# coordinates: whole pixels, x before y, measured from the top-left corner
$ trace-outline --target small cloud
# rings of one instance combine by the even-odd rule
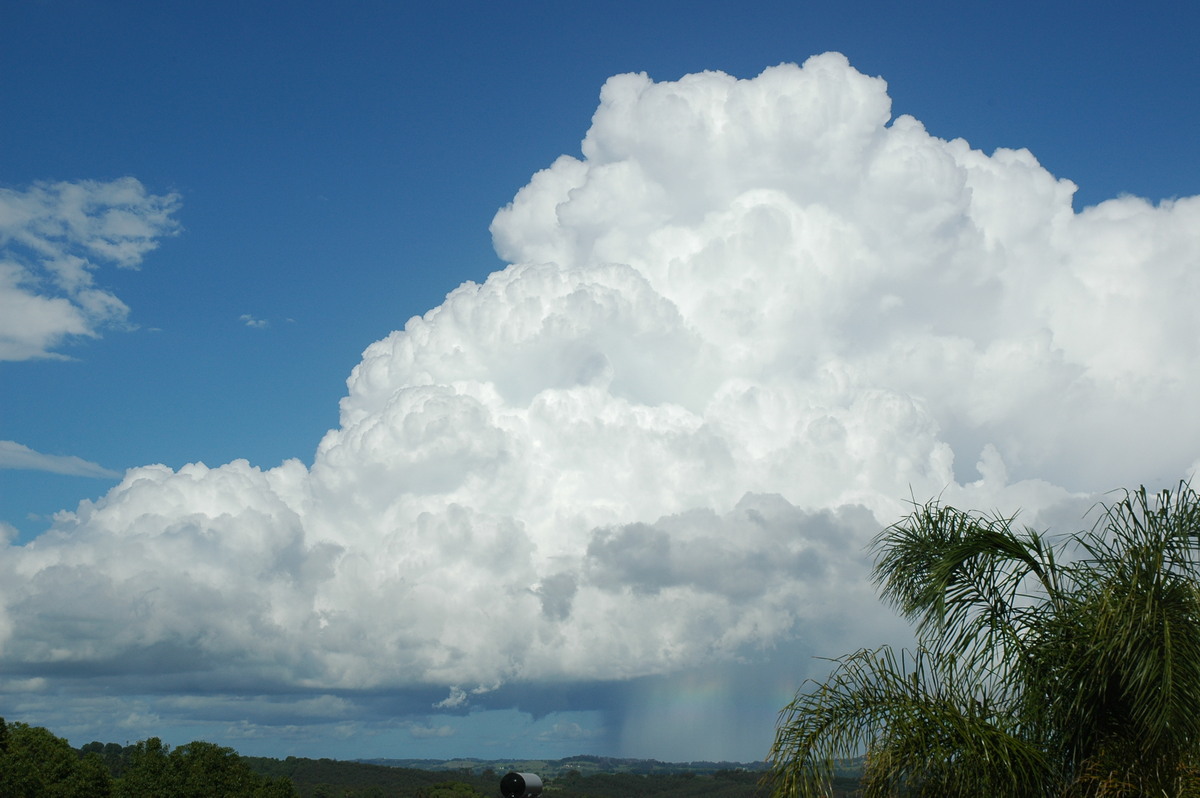
[[[448,697],[434,704],[434,708],[442,709],[459,707],[465,703],[467,699],[467,695],[465,691],[456,686],[451,688]]]
[[[75,456],[51,455],[41,453],[13,441],[0,441],[0,468],[44,471],[66,475],[108,479],[120,479],[121,473]]]
[[[269,326],[269,321],[265,319],[260,319],[256,318],[250,314],[242,314],[239,318],[247,326],[253,328],[265,328]]]
[[[9,693],[36,693],[44,691],[48,685],[47,680],[41,677],[23,678],[19,678],[0,681],[0,690]]]

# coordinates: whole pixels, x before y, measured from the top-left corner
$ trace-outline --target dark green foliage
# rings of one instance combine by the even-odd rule
[[[116,743],[102,743],[94,741],[86,744],[79,749],[82,755],[93,755],[99,759],[113,778],[120,778],[126,769],[129,759],[136,746],[123,747]]]
[[[1173,492],[1132,491],[1112,505],[1102,505],[1095,527],[1052,544],[1039,532],[1015,529],[1013,518],[979,515],[931,502],[877,537],[875,575],[883,596],[917,626],[918,650],[898,655],[888,648],[860,651],[838,660],[832,677],[797,697],[782,713],[772,753],[771,785],[779,796],[822,795],[836,759],[864,753],[863,795],[1118,797],[1200,795],[1200,497],[1186,482]]]
[[[297,793],[288,779],[266,777],[251,770],[233,750],[198,741],[172,750],[156,737],[124,748],[115,744],[90,743],[78,751],[45,729],[20,723],[5,724],[0,718],[0,797],[5,798],[198,798],[295,798]]]
[[[114,793],[115,798],[153,798],[157,796],[176,798],[290,798],[297,793],[288,779],[266,777],[253,771],[233,749],[201,741],[196,741],[171,750],[157,738],[151,738],[134,746],[126,759],[123,776],[117,781]]]
[[[489,793],[482,793],[469,784],[457,781],[439,782],[426,790],[418,792],[418,798],[488,798]]]
[[[67,741],[55,736],[45,729],[21,723],[6,723],[0,718],[0,796],[7,798],[105,798],[110,795],[111,780],[102,762],[92,756],[80,757]]]
[[[157,736],[144,741],[137,743],[127,757],[127,767],[114,792],[115,798],[150,798],[150,796],[173,794],[176,779],[171,771],[168,749]]]

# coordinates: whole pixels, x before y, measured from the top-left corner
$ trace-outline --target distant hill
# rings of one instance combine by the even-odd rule
[[[765,771],[768,767],[765,761],[746,763],[724,761],[663,762],[658,760],[579,755],[556,760],[512,759],[489,760],[469,758],[447,760],[419,759],[390,759],[382,758],[355,760],[362,763],[436,772],[461,772],[468,771],[479,774],[489,770],[501,775],[510,771],[533,772],[545,778],[562,778],[572,773],[584,776],[598,774],[659,774],[663,775],[684,774],[708,775],[721,771]]]
[[[765,798],[760,781],[766,766],[762,763],[697,762],[678,763],[590,756],[579,756],[558,760],[501,760],[459,759],[451,760],[381,759],[349,761],[289,757],[283,760],[257,757],[243,757],[252,770],[264,776],[290,779],[301,798],[326,798],[330,796],[358,798],[499,798],[499,780],[510,770],[539,773],[545,784],[545,798]]]

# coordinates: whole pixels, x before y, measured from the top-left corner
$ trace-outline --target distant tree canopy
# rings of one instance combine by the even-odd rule
[[[481,793],[469,784],[457,781],[448,781],[436,784],[424,791],[418,793],[418,798],[489,798],[486,794]]]
[[[866,753],[862,783],[864,796],[1011,796],[1015,798],[1111,798],[1200,796],[1200,496],[1185,482],[1177,490],[1150,494],[1142,487],[1112,505],[1099,505],[1099,519],[1091,530],[1052,540],[1031,528],[1017,529],[1011,517],[981,515],[930,502],[876,538],[875,578],[883,597],[917,625],[916,651],[863,650],[840,659],[829,680],[800,692],[782,713],[772,751],[771,783],[778,798],[826,795],[838,762]]]

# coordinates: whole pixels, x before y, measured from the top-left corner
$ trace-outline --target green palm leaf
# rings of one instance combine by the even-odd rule
[[[1093,529],[1065,537],[1052,545],[1044,533],[1015,526],[1015,517],[967,512],[931,500],[876,537],[874,578],[884,599],[915,624],[919,643],[916,653],[866,649],[838,660],[829,680],[803,688],[781,714],[771,758],[771,786],[780,798],[827,795],[839,762],[863,756],[863,795],[1164,796],[1200,795],[1200,498],[1186,482],[1175,490],[1149,494],[1143,487],[1101,506]]]

